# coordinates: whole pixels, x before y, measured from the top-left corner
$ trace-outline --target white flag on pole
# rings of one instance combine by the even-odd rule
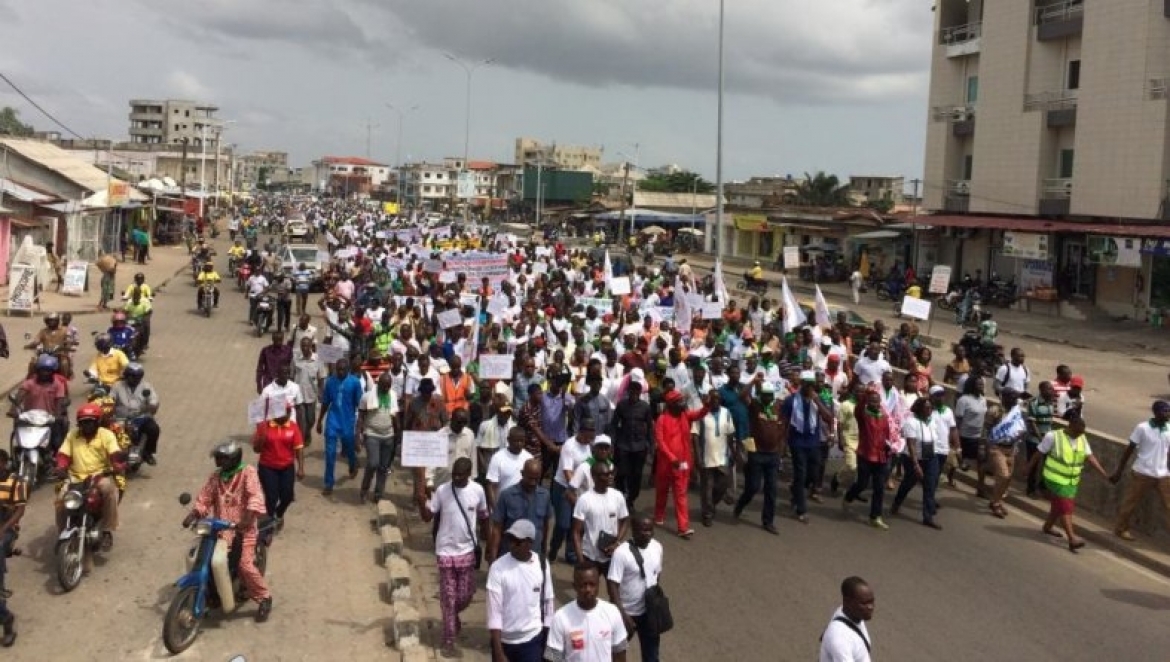
[[[832,321],[831,314],[826,300],[818,284],[815,287],[815,309],[816,325],[824,327],[832,327]]]
[[[714,270],[713,281],[715,293],[719,300],[725,304],[730,300],[723,276],[722,266],[720,260],[716,260]]]
[[[604,254],[603,273],[606,284],[607,283],[611,282],[614,277],[612,263],[607,249]]]
[[[801,309],[788,286],[786,278],[782,276],[782,302],[785,312],[783,331],[787,333],[791,332],[796,328],[806,323],[807,319],[805,314]]]

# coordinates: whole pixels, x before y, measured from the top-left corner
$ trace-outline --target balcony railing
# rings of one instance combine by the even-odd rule
[[[1076,109],[1078,101],[1075,91],[1051,91],[1025,95],[1023,111],[1058,110]]]
[[[1043,180],[1042,195],[1042,199],[1067,199],[1071,198],[1073,191],[1073,178],[1053,178]]]
[[[970,179],[963,179],[961,180],[948,180],[946,183],[946,191],[948,195],[961,196],[970,196],[971,184]]]
[[[936,122],[948,122],[953,123],[970,121],[974,119],[975,115],[975,107],[970,105],[945,105],[932,107],[932,120]]]
[[[1037,25],[1066,21],[1083,17],[1084,7],[1083,0],[1062,0],[1064,1],[1051,3],[1035,8],[1035,21]]]
[[[1148,84],[1148,90],[1149,98],[1155,100],[1162,100],[1170,98],[1170,78],[1162,77],[1164,78],[1157,78],[1149,79]]]
[[[980,38],[982,25],[981,21],[952,27],[942,28],[940,32],[940,43],[943,45],[956,45],[972,41]]]

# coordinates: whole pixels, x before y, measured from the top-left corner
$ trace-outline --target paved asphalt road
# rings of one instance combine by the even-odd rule
[[[44,486],[34,492],[19,542],[26,554],[10,561],[10,587],[16,592],[9,604],[18,616],[19,641],[7,659],[108,660],[149,660],[167,656],[161,642],[162,621],[193,536],[179,526],[186,511],[175,500],[181,491],[196,492],[213,468],[208,453],[216,441],[228,435],[247,435],[246,404],[254,396],[254,365],[263,342],[247,332],[245,299],[229,284],[224,290],[220,307],[209,320],[194,314],[194,287],[181,275],[156,299],[153,347],[144,362],[148,377],[162,398],[160,461],[131,482],[121,508],[122,520],[114,548],[73,593],[62,595],[54,574],[52,489]],[[382,631],[390,611],[379,599],[379,583],[385,575],[375,563],[369,510],[358,505],[353,483],[342,482],[331,500],[321,497],[320,440],[315,440],[285,528],[270,551],[268,574],[274,597],[273,615],[264,626],[253,623],[254,604],[248,604],[233,616],[208,620],[203,633],[182,659],[225,660],[240,652],[252,661],[284,660],[375,659],[386,655]],[[108,320],[103,314],[77,317],[84,338]],[[74,402],[84,396],[83,384],[74,383]],[[93,354],[88,346],[79,355],[86,365]],[[248,447],[244,458],[254,462],[255,456]]]

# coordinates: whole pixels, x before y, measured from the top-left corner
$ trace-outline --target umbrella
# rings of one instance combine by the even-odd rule
[[[702,231],[694,228],[683,228],[677,231],[681,233],[692,234],[698,236],[703,236],[706,234]]]
[[[660,226],[650,226],[641,230],[641,233],[646,234],[663,234],[668,231]]]

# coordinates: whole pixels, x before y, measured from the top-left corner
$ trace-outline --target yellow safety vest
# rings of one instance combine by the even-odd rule
[[[1043,469],[1043,479],[1055,485],[1075,487],[1079,484],[1081,475],[1087,455],[1086,450],[1086,443],[1084,434],[1077,438],[1075,447],[1065,431],[1061,430],[1054,431],[1055,441],[1053,448],[1046,457]]]

